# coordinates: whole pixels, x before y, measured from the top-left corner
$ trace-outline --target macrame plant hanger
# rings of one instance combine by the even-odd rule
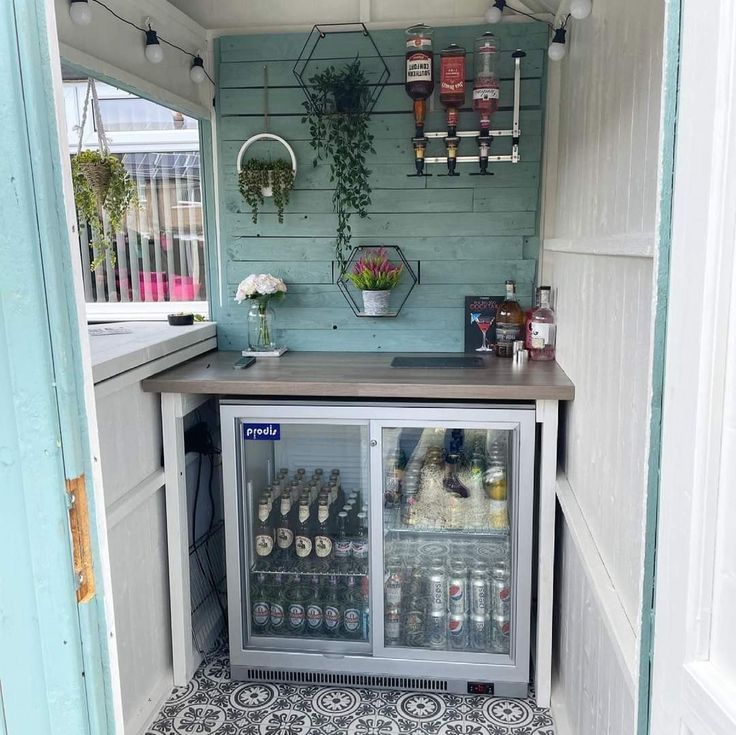
[[[94,79],[89,77],[87,87],[82,118],[77,152],[81,154],[88,111],[91,105],[93,120],[97,132],[99,151],[105,155],[109,155],[109,143],[105,133]],[[110,168],[101,162],[86,162],[80,164],[80,169],[96,195],[98,203],[101,209],[108,192],[111,178]],[[99,216],[102,220],[102,211]]]
[[[263,77],[264,81],[263,85],[264,93],[263,97],[264,115],[264,132],[252,136],[245,141],[238,152],[236,164],[236,170],[240,172],[243,158],[247,150],[255,143],[263,141],[274,141],[278,142],[286,149],[289,154],[294,175],[296,177],[297,169],[297,163],[295,154],[289,143],[282,137],[268,132],[269,124],[269,101],[268,94],[269,90],[268,79],[268,67],[264,65],[263,72]],[[264,195],[271,196],[271,192],[264,192]]]

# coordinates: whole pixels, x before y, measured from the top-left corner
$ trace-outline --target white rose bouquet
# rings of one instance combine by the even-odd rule
[[[236,303],[241,303],[245,300],[251,300],[256,301],[258,305],[259,323],[257,341],[259,349],[272,345],[269,320],[267,316],[267,308],[271,300],[280,300],[288,290],[283,280],[270,274],[251,274],[238,285],[235,297]]]

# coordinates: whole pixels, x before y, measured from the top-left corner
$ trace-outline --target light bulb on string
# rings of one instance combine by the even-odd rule
[[[570,13],[573,18],[580,20],[587,18],[592,11],[592,0],[571,0]]]
[[[501,22],[504,8],[506,4],[505,0],[495,0],[485,13],[485,19],[487,23],[494,24]]]
[[[190,76],[192,83],[199,84],[205,81],[206,75],[203,64],[203,59],[198,55],[196,55],[193,60],[190,70]]]
[[[553,40],[548,49],[548,55],[551,60],[555,61],[559,61],[565,57],[566,53],[566,30],[562,27],[558,27],[554,33]]]
[[[77,25],[89,25],[92,19],[92,12],[88,0],[71,0],[69,8],[69,14],[73,23]]]
[[[149,29],[145,32],[146,36],[145,55],[148,61],[155,64],[160,63],[163,59],[163,54],[156,31],[152,30],[149,25]]]

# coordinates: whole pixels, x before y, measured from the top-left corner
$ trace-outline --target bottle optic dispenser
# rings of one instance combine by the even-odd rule
[[[447,109],[447,135],[445,142],[447,153],[447,159],[448,175],[452,176],[457,175],[455,171],[457,160],[457,154],[459,143],[459,138],[456,133],[458,120],[458,108],[465,103],[465,64],[466,50],[456,44],[451,44],[440,54],[440,101]]]
[[[488,160],[492,139],[490,135],[490,123],[491,115],[498,109],[500,88],[495,68],[497,51],[496,39],[492,33],[486,32],[474,42],[474,59],[475,69],[473,91],[473,108],[480,113],[480,132],[478,140],[479,150],[479,163],[481,175],[487,173]]]
[[[415,135],[412,141],[414,147],[416,175],[424,175],[424,163],[427,139],[424,135],[424,127],[426,112],[426,100],[432,93],[434,89],[432,40],[433,34],[433,29],[423,24],[419,24],[406,29],[406,76],[405,89],[407,93],[414,101]]]

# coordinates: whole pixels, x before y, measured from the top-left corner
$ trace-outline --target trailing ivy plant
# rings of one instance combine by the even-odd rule
[[[127,211],[132,207],[138,205],[137,191],[121,160],[112,154],[99,151],[84,150],[72,156],[72,177],[76,208],[81,222],[91,227],[92,233],[91,245],[94,257],[90,267],[92,271],[101,265],[109,254],[112,265],[116,263],[115,251],[112,247],[112,237],[121,230]],[[106,231],[103,222],[103,212],[107,219],[108,227]]]
[[[316,154],[314,165],[321,161],[329,162],[330,181],[334,183],[333,208],[337,216],[336,258],[342,268],[345,264],[351,235],[350,217],[353,212],[364,219],[371,202],[370,170],[366,166],[366,154],[374,153],[373,136],[369,130],[369,115],[371,91],[360,62],[357,58],[340,69],[330,66],[310,78],[311,100],[304,102],[307,112],[302,122],[308,122],[312,145]]]
[[[294,183],[294,173],[290,162],[282,159],[270,161],[252,158],[246,161],[239,172],[239,190],[246,202],[251,207],[253,224],[257,223],[259,210],[264,204],[264,189],[271,186],[274,203],[277,209],[279,223],[283,223],[284,210],[289,201],[289,197]]]

